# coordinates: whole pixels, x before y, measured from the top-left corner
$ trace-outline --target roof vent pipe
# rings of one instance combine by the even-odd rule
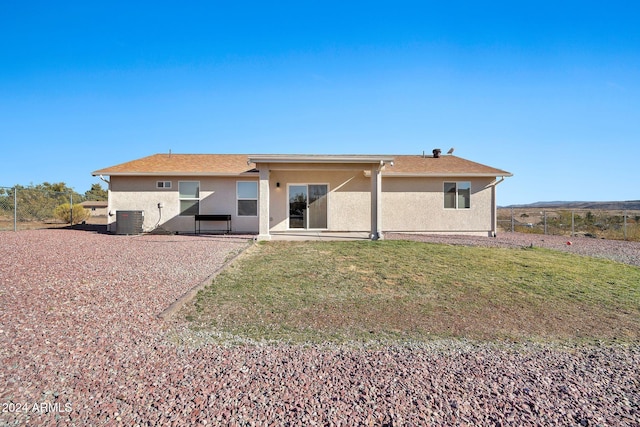
[[[441,149],[433,149],[433,157],[435,158],[439,158],[441,153]]]

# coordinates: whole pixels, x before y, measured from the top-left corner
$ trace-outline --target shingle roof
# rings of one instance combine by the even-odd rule
[[[95,171],[91,174],[95,175],[236,175],[251,171],[256,165],[247,164],[248,158],[247,154],[157,154]]]
[[[156,154],[150,156],[98,170],[93,172],[93,176],[102,175],[206,175],[212,176],[219,175],[239,175],[245,173],[255,172],[255,165],[248,162],[250,155],[244,154]],[[451,155],[443,155],[439,157],[415,155],[387,155],[379,157],[393,158],[393,166],[386,166],[382,176],[512,176],[510,172],[488,166]],[[308,158],[308,155],[297,156],[291,155],[292,159],[299,158]],[[376,157],[374,156],[357,156],[352,157]],[[345,158],[350,156],[341,156]]]
[[[108,203],[107,201],[85,201],[80,203],[83,207],[97,207],[95,208],[107,207]]]
[[[451,155],[442,155],[436,159],[432,156],[410,155],[399,155],[394,157],[394,166],[385,168],[382,176],[395,176],[418,175],[441,176],[513,176],[510,172],[495,168]]]

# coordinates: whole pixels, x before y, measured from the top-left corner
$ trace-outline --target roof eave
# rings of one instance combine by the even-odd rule
[[[514,175],[507,172],[485,173],[463,173],[465,172],[457,173],[401,173],[393,172],[387,173],[383,172],[383,177],[396,178],[419,177],[428,177],[461,178],[465,177],[476,178],[484,177],[485,178],[494,178],[498,176],[505,177],[510,177]]]
[[[384,163],[393,162],[395,156],[377,155],[344,155],[340,156],[330,155],[325,156],[319,155],[248,155],[248,161],[252,163],[332,163],[336,164],[345,163],[355,163],[370,164],[384,162]]]
[[[92,173],[92,176],[98,176],[102,175],[111,176],[155,176],[159,177],[174,176],[201,176],[224,177],[233,177],[247,175],[253,175],[257,176],[257,171],[250,170],[236,173],[232,172],[227,173],[205,172],[120,172],[96,171]]]

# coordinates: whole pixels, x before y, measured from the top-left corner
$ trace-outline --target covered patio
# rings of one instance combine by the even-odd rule
[[[258,200],[259,233],[257,240],[270,240],[274,238],[298,239],[355,238],[382,239],[382,201],[381,192],[382,172],[387,165],[393,166],[393,156],[367,155],[249,155],[248,162],[255,164],[259,173]],[[368,194],[370,198],[370,209],[368,223],[368,232],[349,230],[337,224],[340,216],[352,215],[361,217],[363,212],[353,212],[347,204],[340,204],[336,192],[355,178],[367,177],[369,181]],[[327,202],[330,194],[335,196],[331,203]]]

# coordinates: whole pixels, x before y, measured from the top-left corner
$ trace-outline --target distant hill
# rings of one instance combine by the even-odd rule
[[[640,210],[640,200],[636,200],[634,201],[621,201],[599,202],[575,201],[561,201],[539,202],[528,204],[524,204],[504,206],[500,206],[499,208],[535,209],[540,209],[544,208],[549,209],[587,209],[618,210]]]

